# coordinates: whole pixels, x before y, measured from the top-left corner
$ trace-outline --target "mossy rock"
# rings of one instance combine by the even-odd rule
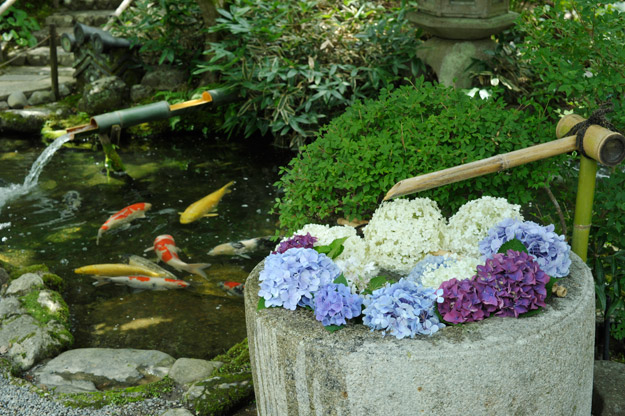
[[[167,377],[165,377],[159,381],[138,386],[115,390],[81,393],[59,393],[58,398],[65,405],[76,408],[87,408],[98,409],[110,404],[120,406],[128,403],[137,402],[152,398],[157,398],[162,397],[168,399],[177,394],[175,382]]]
[[[225,363],[221,367],[215,370],[209,379],[193,384],[186,399],[192,404],[195,411],[200,415],[221,415],[230,414],[232,410],[237,409],[254,397],[253,384],[247,339],[241,341],[224,354],[214,357],[212,361],[219,361]]]
[[[41,276],[46,273],[49,273],[49,270],[47,266],[43,264],[34,265],[23,267],[18,267],[8,266],[8,268],[5,268],[9,273],[11,280],[17,279],[24,274],[29,273],[33,273],[41,275]]]

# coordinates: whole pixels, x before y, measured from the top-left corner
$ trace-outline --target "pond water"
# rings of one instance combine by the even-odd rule
[[[249,258],[225,256],[208,256],[210,249],[222,243],[275,234],[277,217],[269,214],[277,194],[273,184],[278,180],[278,167],[287,163],[292,154],[253,141],[233,142],[180,136],[149,140],[137,139],[121,145],[119,152],[131,179],[106,175],[103,152],[77,147],[71,142],[56,152],[42,171],[37,184],[25,194],[0,203],[0,259],[16,265],[46,264],[52,272],[62,277],[67,284],[63,294],[70,307],[76,347],[97,347],[157,349],[178,357],[209,358],[224,351],[245,337],[245,326],[243,298],[226,292],[218,283],[226,281],[244,282],[249,272],[269,251],[264,249],[250,254]],[[90,276],[74,274],[73,269],[90,264],[127,263],[129,255],[137,255],[156,261],[155,251],[143,252],[153,245],[154,237],[170,233],[174,238],[182,260],[188,263],[211,263],[205,279],[161,265],[179,277],[196,283],[191,289],[160,291],[138,291],[125,286],[107,285],[95,287]],[[0,137],[0,191],[20,185],[45,147],[30,140]],[[180,224],[179,215],[187,206],[233,180],[234,184],[218,205],[218,216],[199,220],[187,225]],[[106,232],[96,246],[97,230],[112,214],[135,202],[148,202],[153,205],[144,218],[132,221],[130,226]]]

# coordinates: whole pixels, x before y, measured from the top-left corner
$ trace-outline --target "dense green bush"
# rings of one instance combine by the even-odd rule
[[[40,27],[36,20],[29,16],[27,12],[23,10],[14,7],[10,7],[0,19],[0,38],[3,42],[12,43],[18,46],[32,47],[38,42],[32,33],[32,32],[40,29]]]
[[[257,132],[264,134],[268,132],[283,140],[281,144],[300,145],[304,138],[313,136],[318,128],[357,99],[376,96],[379,90],[401,80],[404,76],[417,74],[423,67],[415,55],[419,32],[404,19],[405,9],[386,8],[380,3],[361,0],[332,1],[310,0],[267,1],[262,0],[234,0],[227,10],[219,10],[221,17],[211,30],[219,34],[223,41],[212,43],[206,52],[211,58],[209,64],[201,64],[195,72],[214,71],[220,72],[222,85],[241,94],[243,101],[228,107],[223,128],[229,133],[242,132],[247,137]]]
[[[140,47],[139,51],[145,65],[159,65],[165,63],[187,68],[191,62],[201,56],[203,40],[204,36],[202,32],[203,22],[197,0],[136,0],[121,16],[110,29],[117,36],[125,37],[134,45]]]
[[[555,123],[540,111],[509,109],[502,100],[494,98],[486,100],[470,97],[459,91],[428,83],[420,79],[412,86],[405,86],[393,91],[383,91],[379,100],[359,101],[321,130],[316,141],[304,147],[301,152],[283,171],[278,185],[285,193],[274,206],[280,215],[281,227],[293,231],[308,222],[327,222],[340,217],[368,219],[385,194],[399,180],[485,158],[554,139]],[[512,170],[456,183],[418,194],[435,199],[447,214],[455,210],[469,198],[476,198],[483,194],[506,197],[512,202],[527,203],[533,199],[533,189],[543,185],[558,170],[552,169],[558,158],[518,167]]]

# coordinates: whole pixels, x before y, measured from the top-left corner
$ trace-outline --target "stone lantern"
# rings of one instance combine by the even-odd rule
[[[486,58],[485,51],[494,49],[495,43],[489,38],[512,25],[519,14],[509,11],[509,0],[418,0],[418,10],[407,15],[410,21],[434,36],[422,45],[418,52],[418,56],[434,69],[441,83],[458,87],[465,88],[470,86],[470,80],[465,70],[471,64],[473,59],[482,59]]]

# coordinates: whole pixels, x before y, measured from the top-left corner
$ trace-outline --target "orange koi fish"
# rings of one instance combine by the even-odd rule
[[[138,289],[158,290],[179,289],[188,288],[192,284],[181,280],[168,278],[135,275],[131,276],[92,276],[93,278],[98,280],[93,284],[96,286],[100,286],[109,283],[124,285]]]
[[[145,212],[152,208],[150,203],[137,203],[126,207],[108,218],[100,228],[97,237],[96,244],[99,244],[99,240],[103,233],[107,231],[121,226],[132,221],[136,218],[140,218],[145,217]]]
[[[234,184],[234,181],[231,181],[218,190],[210,194],[188,206],[185,211],[181,213],[180,220],[180,224],[187,224],[195,221],[200,218],[207,216],[216,216],[215,210],[218,204],[225,194],[231,192],[228,188]]]
[[[178,251],[173,238],[171,235],[161,235],[155,238],[153,250],[154,249],[158,257],[158,258],[166,264],[178,270],[185,271],[189,273],[195,274],[205,278],[207,277],[203,270],[211,265],[207,263],[188,264],[179,259]]]

